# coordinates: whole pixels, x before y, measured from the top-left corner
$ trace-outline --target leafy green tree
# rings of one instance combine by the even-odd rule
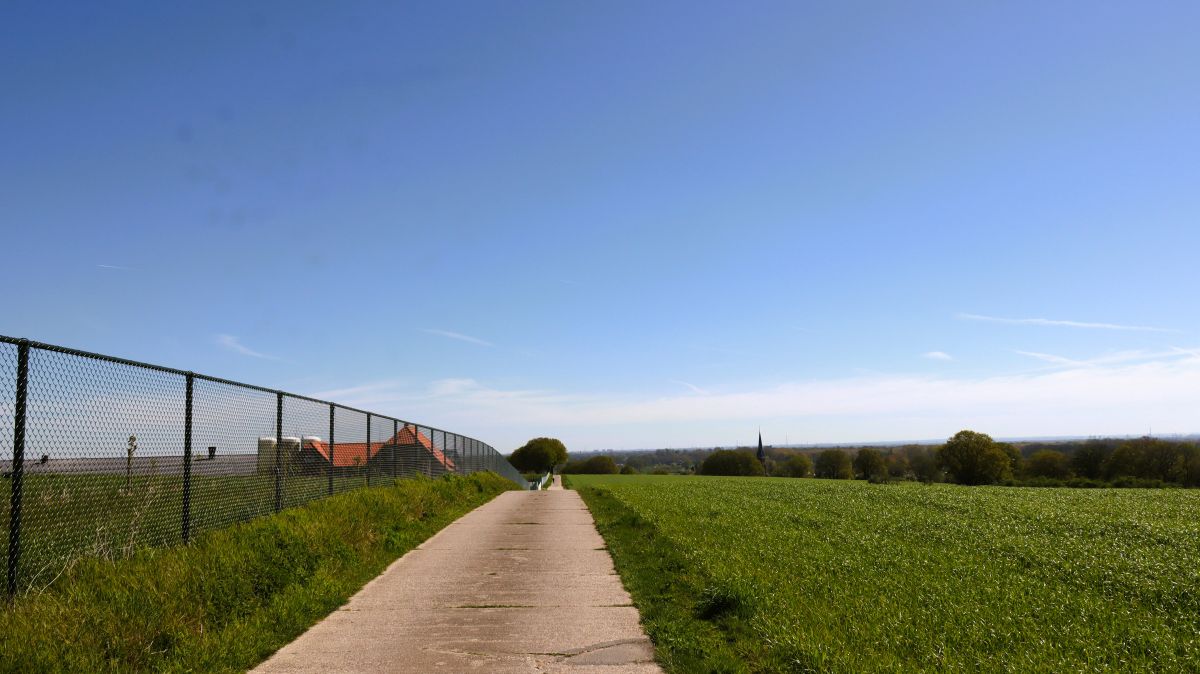
[[[1103,441],[1097,440],[1089,440],[1076,450],[1071,459],[1071,466],[1074,473],[1080,477],[1092,479],[1101,479],[1104,475],[1105,464],[1112,451],[1111,447]]]
[[[851,459],[845,451],[838,449],[829,449],[818,454],[814,463],[814,472],[817,478],[836,479],[853,479],[853,469]]]
[[[776,463],[775,469],[772,473],[773,476],[782,477],[790,477],[799,478],[808,477],[812,472],[812,462],[807,454],[795,453]]]
[[[1172,482],[1183,482],[1188,461],[1184,445],[1155,438],[1145,437],[1121,443],[1111,454],[1105,464],[1105,475],[1110,479],[1124,476]]]
[[[509,459],[510,463],[520,471],[545,473],[554,467],[566,463],[567,459],[567,450],[562,442],[553,438],[539,437],[530,440],[524,445],[513,452]]]
[[[597,455],[584,460],[569,461],[560,471],[565,474],[617,474],[619,469],[615,461],[610,456],[604,455]]]
[[[897,451],[890,451],[884,458],[889,476],[896,479],[905,479],[912,470],[910,462],[905,454]]]
[[[1064,453],[1053,450],[1042,450],[1032,454],[1025,463],[1025,473],[1032,477],[1041,477],[1057,479],[1067,479],[1071,474],[1070,460]]]
[[[877,450],[868,447],[860,449],[856,454],[853,460],[853,466],[856,477],[863,479],[885,479],[888,475],[887,467],[882,454]]]
[[[1011,475],[1016,475],[1021,471],[1023,464],[1023,458],[1020,450],[1015,446],[1010,443],[996,443],[996,446],[1002,450],[1009,458],[1009,471]]]
[[[620,474],[625,475],[630,475],[637,474],[640,472],[631,465],[626,464],[620,468]]]
[[[699,473],[703,475],[746,476],[765,476],[765,471],[760,461],[750,451],[724,450],[718,450],[706,457],[701,465]]]
[[[1200,486],[1200,447],[1191,443],[1180,445],[1181,458],[1180,473],[1180,482],[1186,486],[1193,487]]]
[[[938,460],[936,452],[927,447],[917,446],[908,448],[906,452],[909,465],[915,478],[926,484],[930,484],[942,480],[944,476]]]
[[[968,430],[963,430],[954,435],[938,451],[938,459],[940,464],[958,483],[970,485],[993,484],[1011,476],[1011,458],[989,435]]]

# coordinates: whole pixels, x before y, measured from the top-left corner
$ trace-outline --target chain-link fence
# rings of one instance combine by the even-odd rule
[[[528,482],[494,448],[473,438],[329,402],[189,372],[55,346],[0,336],[0,546],[5,552],[8,595],[47,586],[76,560],[86,556],[116,558],[141,547],[186,542],[197,534],[347,490],[409,476],[494,471],[525,487]]]

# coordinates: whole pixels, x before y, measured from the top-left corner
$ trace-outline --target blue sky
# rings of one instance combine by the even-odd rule
[[[338,400],[468,433],[506,450],[535,435],[556,435],[577,448],[748,444],[760,424],[768,443],[942,438],[966,426],[1006,436],[1200,431],[1200,319],[1196,313],[1200,240],[1200,7],[1194,3],[426,3],[285,3],[167,3],[9,4],[0,27],[3,242],[0,332],[161,363]]]

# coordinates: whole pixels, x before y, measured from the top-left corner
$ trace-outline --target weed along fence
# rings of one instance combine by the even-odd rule
[[[528,482],[494,448],[478,440],[424,425],[316,399],[189,372],[55,346],[0,336],[0,527],[9,596],[46,586],[80,557],[121,557],[138,548],[185,542],[197,534],[330,495],[400,477],[494,471],[526,488]]]

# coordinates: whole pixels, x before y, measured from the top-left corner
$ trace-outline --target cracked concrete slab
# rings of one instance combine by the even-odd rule
[[[563,490],[557,476],[551,489],[539,492],[508,492],[463,517],[390,566],[339,609],[256,668],[256,672],[483,672],[499,674],[653,674],[661,672],[628,594],[622,586],[589,512],[575,491]]]

